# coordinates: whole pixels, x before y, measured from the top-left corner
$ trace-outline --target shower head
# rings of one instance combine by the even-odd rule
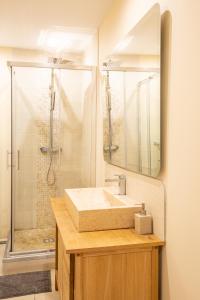
[[[75,63],[71,60],[64,59],[60,57],[49,57],[48,59],[48,63],[55,64],[73,64]]]
[[[110,59],[107,61],[103,62],[103,66],[108,68],[111,67],[119,67],[121,65],[121,61],[117,60],[114,61]]]

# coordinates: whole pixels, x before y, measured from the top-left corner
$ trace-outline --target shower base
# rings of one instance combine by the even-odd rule
[[[47,228],[43,229],[37,229],[19,230],[15,230],[14,235],[14,251],[17,252],[25,251],[38,250],[46,250],[55,249],[55,234],[56,236],[55,228]]]

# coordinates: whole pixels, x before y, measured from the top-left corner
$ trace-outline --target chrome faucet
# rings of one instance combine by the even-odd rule
[[[113,175],[118,177],[118,179],[116,179],[112,178],[114,179],[105,179],[105,182],[118,182],[119,188],[119,195],[126,195],[126,176],[122,174],[120,175]]]

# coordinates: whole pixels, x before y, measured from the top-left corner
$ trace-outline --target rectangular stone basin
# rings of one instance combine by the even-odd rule
[[[141,205],[137,205],[130,201],[130,199],[126,196],[122,196],[114,195],[107,190],[103,188],[82,188],[78,189],[65,189],[65,195],[66,203],[68,211],[73,221],[75,226],[79,232],[87,231],[106,230],[111,229],[130,228],[134,227],[134,214],[141,211]]]

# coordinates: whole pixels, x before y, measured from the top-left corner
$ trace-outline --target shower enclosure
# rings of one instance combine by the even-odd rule
[[[142,174],[156,177],[160,169],[160,128],[159,124],[160,120],[160,91],[159,87],[160,81],[160,73],[155,69],[146,68],[146,70],[137,68],[124,68],[117,67],[113,68],[109,66],[103,70],[102,85],[102,96],[104,104],[104,157],[106,161],[114,165]]]
[[[9,248],[11,255],[19,255],[51,252],[55,247],[55,225],[50,206],[50,197],[62,197],[66,188],[86,187],[95,185],[95,142],[95,123],[95,101],[96,97],[95,84],[95,69],[89,66],[63,65],[49,65],[8,62],[11,69],[12,113],[11,153],[8,152],[8,164],[11,156],[11,185],[12,195],[11,232]]]

